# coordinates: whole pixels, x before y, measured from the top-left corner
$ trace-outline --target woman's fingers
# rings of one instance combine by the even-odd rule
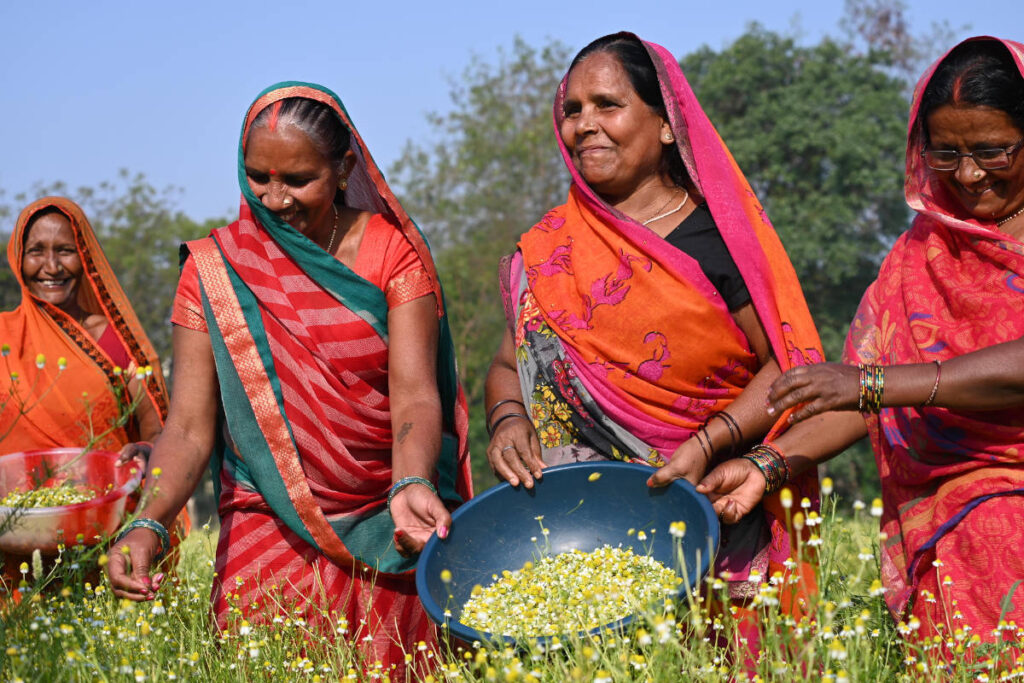
[[[154,588],[149,576],[151,560],[154,554],[152,549],[147,549],[143,543],[128,544],[127,538],[116,543],[109,549],[107,571],[115,595],[137,601],[151,600],[154,596]],[[124,552],[126,547],[130,552]]]

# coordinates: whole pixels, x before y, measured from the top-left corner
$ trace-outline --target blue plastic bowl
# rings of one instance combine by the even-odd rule
[[[460,622],[461,611],[475,585],[487,586],[493,582],[492,575],[521,568],[527,560],[536,560],[544,540],[537,517],[543,515],[551,555],[575,549],[588,552],[604,545],[631,547],[635,553],[648,553],[689,580],[680,584],[680,597],[705,575],[719,543],[719,524],[709,500],[683,479],[661,489],[649,489],[645,482],[654,470],[644,465],[619,462],[594,462],[572,464],[548,468],[532,490],[501,483],[461,506],[454,514],[449,538],[441,540],[434,536],[427,542],[418,562],[416,576],[417,592],[430,618],[460,640],[515,643],[512,638],[485,633]],[[684,521],[687,527],[682,546],[683,571],[668,527],[675,521]],[[629,616],[590,632],[623,628],[633,619]],[[451,573],[450,583],[441,579],[443,569]],[[544,644],[547,638],[530,638]],[[638,540],[642,530],[647,540]]]

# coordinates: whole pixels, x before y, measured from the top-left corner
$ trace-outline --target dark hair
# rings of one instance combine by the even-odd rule
[[[936,109],[948,104],[982,106],[1000,110],[1008,114],[1017,127],[1024,131],[1024,81],[1011,55],[1005,46],[995,41],[971,41],[955,47],[936,69],[923,93],[919,110],[919,122],[928,138],[927,119]]]
[[[256,116],[250,127],[250,132],[256,128],[271,127],[287,123],[295,126],[304,132],[323,155],[329,160],[340,166],[345,153],[351,148],[351,134],[335,111],[327,105],[315,100],[299,97],[281,99],[265,108]]]
[[[72,222],[65,212],[55,205],[50,205],[44,207],[33,213],[26,223],[22,236],[22,247],[23,249],[32,228],[38,220],[45,216],[52,215],[58,215]],[[74,228],[72,223],[72,229],[74,233]]]
[[[647,50],[638,38],[628,33],[616,33],[599,38],[584,47],[573,59],[569,68],[569,72],[588,57],[598,53],[612,54],[618,61],[626,73],[632,86],[643,102],[659,115],[668,120],[667,112],[655,66]],[[689,177],[676,146],[673,144],[663,145],[660,171],[668,175],[677,186],[684,187],[689,184]]]

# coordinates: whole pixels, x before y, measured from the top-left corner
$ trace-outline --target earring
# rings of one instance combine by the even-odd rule
[[[974,179],[978,179],[982,177],[982,172],[980,169],[976,169],[973,173],[973,177]]]
[[[674,141],[674,136],[671,134],[667,133],[664,137],[664,139],[666,143],[670,143]]]
[[[343,178],[339,181],[338,186],[340,190],[344,191],[348,188],[348,183],[347,178]]]

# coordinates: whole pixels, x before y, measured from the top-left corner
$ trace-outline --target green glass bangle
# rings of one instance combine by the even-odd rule
[[[400,479],[391,486],[387,499],[387,506],[390,513],[391,503],[393,499],[400,491],[409,486],[415,484],[420,484],[428,487],[437,496],[437,489],[431,481],[423,477],[417,476],[411,476]]]
[[[137,518],[129,523],[116,538],[114,542],[115,545],[119,542],[131,531],[137,528],[145,528],[152,531],[156,534],[161,545],[159,552],[153,559],[154,564],[158,562],[164,558],[169,550],[171,545],[170,537],[166,528],[159,522],[150,518]]]

